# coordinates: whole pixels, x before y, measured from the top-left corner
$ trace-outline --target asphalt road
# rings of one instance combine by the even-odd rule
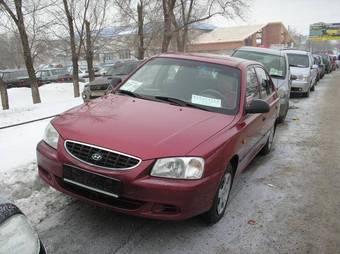
[[[340,71],[326,76],[319,84],[309,98],[291,98],[291,108],[286,122],[278,127],[273,152],[265,157],[258,157],[241,176],[240,180],[233,190],[231,199],[225,217],[215,226],[207,226],[199,217],[181,222],[167,222],[147,220],[119,214],[72,200],[59,209],[53,210],[53,201],[50,205],[48,217],[39,222],[36,226],[49,253],[211,253],[340,253]]]

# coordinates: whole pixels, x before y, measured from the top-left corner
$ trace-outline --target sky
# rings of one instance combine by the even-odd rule
[[[340,0],[248,0],[249,8],[246,12],[245,17],[245,21],[237,20],[232,21],[224,19],[223,17],[218,17],[210,22],[218,26],[229,26],[253,24],[260,24],[275,21],[280,21],[284,23],[286,27],[291,27],[301,34],[308,35],[309,31],[309,25],[317,22],[334,23],[340,23]]]

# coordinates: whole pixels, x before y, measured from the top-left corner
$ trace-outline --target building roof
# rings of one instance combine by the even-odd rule
[[[211,32],[203,34],[195,39],[192,43],[193,44],[217,43],[222,42],[233,42],[242,41],[244,40],[253,34],[260,30],[268,24],[259,24],[257,25],[237,26],[233,27],[229,27],[217,28]]]

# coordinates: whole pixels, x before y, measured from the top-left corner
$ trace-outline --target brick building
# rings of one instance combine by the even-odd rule
[[[272,22],[265,24],[244,26],[230,27],[217,28],[210,32],[201,35],[192,41],[188,48],[190,52],[199,52],[220,53],[227,54],[231,53],[233,49],[243,46],[249,46],[273,48],[282,47],[288,47],[293,46],[294,40],[285,27],[281,22]]]

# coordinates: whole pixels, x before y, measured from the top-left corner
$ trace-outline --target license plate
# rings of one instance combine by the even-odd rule
[[[122,184],[119,180],[104,176],[99,174],[91,173],[87,171],[68,165],[64,165],[63,170],[63,181],[80,187],[100,193],[110,196],[114,197],[118,197],[119,193],[120,193],[122,188]]]

